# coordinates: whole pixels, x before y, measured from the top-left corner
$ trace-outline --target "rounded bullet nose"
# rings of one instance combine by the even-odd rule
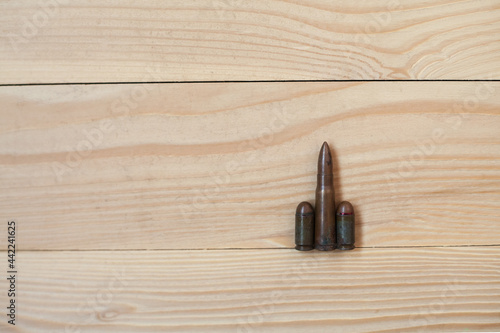
[[[353,207],[351,203],[347,201],[344,201],[340,203],[337,210],[337,215],[354,215],[354,211]]]
[[[304,202],[306,201],[299,203],[296,210],[296,215],[309,215],[314,213],[314,209],[312,205],[308,202]]]

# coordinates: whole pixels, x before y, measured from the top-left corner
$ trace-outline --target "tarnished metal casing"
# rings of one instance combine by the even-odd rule
[[[324,251],[330,251],[336,248],[335,206],[334,200],[335,196],[333,184],[333,180],[332,159],[330,150],[328,144],[324,141],[318,160],[318,169],[316,195],[316,199],[315,206],[316,210],[315,219],[315,248]]]
[[[314,229],[315,225],[314,216],[314,209],[309,202],[301,202],[297,207],[295,217],[295,239],[296,249],[300,251],[306,251],[314,249]]]
[[[352,205],[348,202],[344,201],[339,205],[336,216],[337,242],[338,249],[343,250],[351,250],[355,248],[355,218],[354,211]]]

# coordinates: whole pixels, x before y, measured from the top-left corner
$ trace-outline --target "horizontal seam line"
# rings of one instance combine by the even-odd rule
[[[405,79],[403,80],[242,80],[198,81],[137,81],[115,82],[75,82],[53,83],[22,83],[0,84],[0,87],[25,86],[50,86],[73,85],[113,85],[111,84],[120,85],[143,84],[204,84],[227,83],[285,83],[289,82],[291,83],[298,82],[296,83],[335,82],[500,82],[500,79],[433,79],[423,80]]]
[[[114,252],[135,251],[139,252],[152,251],[220,251],[239,250],[243,251],[248,250],[289,250],[296,249],[293,247],[278,247],[274,248],[191,248],[169,249],[48,249],[16,250],[16,253],[23,252]],[[481,245],[440,245],[406,246],[393,246],[355,247],[359,249],[396,249],[419,248],[453,248],[476,247],[499,247],[500,244],[489,244]],[[1,250],[0,252],[8,252],[5,250]]]

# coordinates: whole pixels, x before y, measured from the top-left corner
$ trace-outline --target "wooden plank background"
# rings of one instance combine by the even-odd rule
[[[319,0],[255,1],[226,0],[164,1],[19,1],[0,3],[0,219],[17,221],[17,326],[8,325],[4,311],[0,312],[0,332],[367,332],[500,331],[500,81],[500,3],[496,1],[384,1],[356,2]],[[336,201],[349,200],[355,205],[357,249],[349,252],[298,252],[293,249],[294,209],[301,200],[314,201],[317,153],[325,139],[333,147]],[[0,240],[2,277],[7,272],[7,226]],[[0,278],[0,309],[8,306],[8,279]]]
[[[497,331],[500,309],[500,275],[498,263],[500,256],[498,248],[481,248],[417,249],[357,249],[351,252],[333,253],[310,252],[302,253],[290,250],[165,251],[57,252],[22,252],[19,256],[23,271],[19,287],[23,291],[19,313],[23,331],[50,332],[329,332],[335,331],[380,332],[451,331]],[[0,328],[7,326],[2,319]]]
[[[0,3],[0,83],[123,82],[241,80],[436,79],[500,79],[499,41],[500,23],[500,4],[497,0],[467,1],[446,0],[430,1],[373,0],[360,2],[321,0],[298,1],[264,0],[207,0],[133,1],[47,0],[42,1],[18,0]]]
[[[5,109],[1,131],[0,204],[7,217],[23,221],[19,240],[25,250],[56,249],[173,249],[294,247],[294,212],[298,201],[314,201],[317,155],[322,142],[328,141],[334,151],[337,201],[350,200],[357,207],[357,246],[489,245],[499,244],[500,186],[500,83],[493,82],[371,82],[367,83],[251,83],[4,87],[0,93]],[[39,230],[51,230],[49,238]],[[469,233],[473,218],[474,234]]]

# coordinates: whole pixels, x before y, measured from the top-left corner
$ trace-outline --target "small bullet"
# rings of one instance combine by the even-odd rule
[[[316,208],[315,217],[315,248],[324,251],[330,251],[335,249],[336,247],[335,209],[332,164],[332,156],[327,142],[324,142],[319,154],[315,208]]]
[[[343,250],[351,250],[355,248],[355,218],[353,206],[348,201],[344,201],[339,204],[336,215],[337,237],[338,249]]]
[[[312,205],[308,202],[301,202],[297,207],[295,217],[295,242],[296,246],[295,249],[301,251],[306,251],[314,249],[314,209]]]

